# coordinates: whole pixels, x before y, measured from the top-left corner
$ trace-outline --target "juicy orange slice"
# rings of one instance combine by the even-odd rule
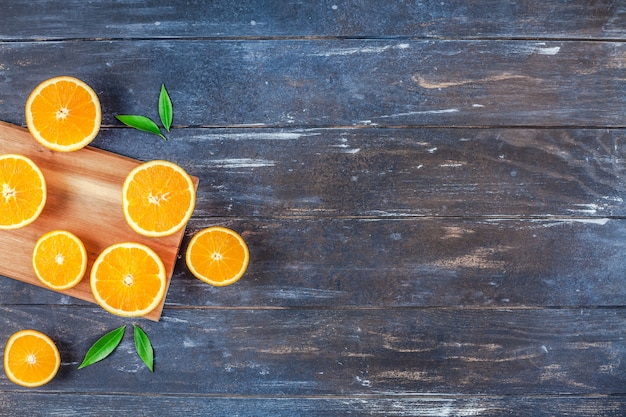
[[[98,304],[107,311],[120,316],[133,317],[145,315],[157,307],[164,297],[166,290],[166,271],[163,263],[157,254],[147,246],[137,243],[127,242],[112,245],[105,249],[97,258],[92,267],[90,275],[90,284],[93,295]]]
[[[32,136],[45,147],[57,151],[75,151],[86,146],[95,138],[99,131],[102,117],[99,99],[93,89],[83,81],[70,76],[59,76],[44,81],[35,88],[28,97],[25,108],[26,124]]]
[[[33,267],[36,275],[42,283],[51,288],[57,290],[65,290],[76,286],[81,280],[86,272],[87,264],[87,253],[84,245],[78,237],[68,231],[56,230],[45,234],[38,239],[33,252],[32,261]]]
[[[225,227],[213,226],[200,231],[191,240],[186,251],[186,264],[194,276],[207,283],[217,286],[224,286],[232,284],[240,279],[246,271],[249,261],[249,250],[243,238],[236,232]]]
[[[191,178],[181,167],[168,161],[156,160],[141,164],[129,173],[123,185],[123,210],[126,221],[134,231],[144,236],[159,237],[171,235],[184,228],[195,208],[195,188]]]
[[[13,154],[0,155],[0,229],[15,229],[26,226],[36,220],[45,206],[47,194],[46,183],[42,172],[34,162],[25,156]]]
[[[7,376],[11,381],[19,385],[27,387],[37,387],[45,384],[52,380],[57,373],[60,366],[60,355],[58,349],[53,341],[46,335],[40,332],[33,330],[22,330],[13,334],[7,342],[4,353],[4,369]]]

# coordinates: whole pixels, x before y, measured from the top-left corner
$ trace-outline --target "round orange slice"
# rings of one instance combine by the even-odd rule
[[[122,190],[123,211],[126,221],[133,230],[144,236],[157,237],[172,235],[185,227],[195,208],[195,187],[190,176],[179,166],[168,161],[160,160],[154,160],[140,165],[133,169],[126,178]]]
[[[4,369],[7,376],[13,383],[26,387],[39,387],[51,381],[57,373],[60,366],[60,355],[58,349],[53,341],[46,335],[40,332],[33,330],[22,330],[15,333],[8,339],[4,353]]]
[[[116,315],[130,317],[142,316],[155,309],[164,298],[166,290],[166,273],[164,265],[160,258],[151,248],[139,243],[126,242],[112,245],[105,249],[97,258],[92,267],[90,275],[90,284],[93,295],[98,304],[107,311]]]
[[[193,236],[186,250],[186,264],[194,276],[207,283],[216,286],[226,286],[234,283],[240,279],[246,271],[249,261],[249,250],[244,240],[236,231],[220,226],[214,226],[202,230]]]
[[[94,90],[84,82],[76,78],[68,76],[59,76],[44,81],[33,90],[26,101],[25,111],[27,127],[34,138],[44,146],[52,150],[66,152],[78,150],[88,145],[96,136],[100,129],[102,116],[100,102]]]
[[[68,231],[60,230],[55,230],[45,234],[38,239],[33,252],[32,261],[33,267],[36,275],[39,280],[48,287],[57,290],[65,290],[75,286],[82,280],[87,268],[87,253],[84,245],[78,237]]]
[[[46,202],[47,194],[46,182],[42,172],[34,162],[25,156],[14,154],[5,154],[0,156],[0,229],[15,229],[23,227],[35,221],[43,210]]]

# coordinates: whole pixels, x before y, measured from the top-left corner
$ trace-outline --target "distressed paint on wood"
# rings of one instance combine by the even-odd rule
[[[452,129],[448,128],[402,129],[280,129],[258,128],[223,129],[174,129],[168,142],[130,129],[103,129],[95,143],[98,147],[144,160],[155,158],[171,158],[200,179],[196,216],[241,217],[337,217],[478,216],[527,216],[599,218],[626,215],[624,175],[626,167],[626,137],[623,129]]]
[[[223,397],[174,395],[143,395],[143,402],[132,396],[108,394],[76,394],[71,397],[72,406],[68,407],[68,397],[21,391],[17,393],[4,393],[0,413],[15,415],[15,409],[23,409],[25,403],[46,403],[45,414],[34,410],[31,415],[71,417],[99,416],[113,414],[144,416],[162,415],[163,410],[174,410],[179,414],[191,417],[221,417],[225,416],[250,417],[264,416],[287,417],[375,416],[392,417],[498,417],[504,415],[512,417],[527,416],[622,417],[626,411],[625,401],[621,397],[599,396],[580,397],[564,396],[493,397],[483,396],[476,398],[433,395],[412,397],[398,396],[388,398],[375,396],[353,398],[339,397],[300,397],[280,396],[269,398],[230,396]]]
[[[140,395],[146,391],[163,394],[265,396],[397,396],[426,394],[445,395],[601,395],[614,394],[625,378],[623,335],[626,313],[621,309],[468,309],[450,308],[428,309],[357,309],[337,307],[322,309],[238,308],[187,308],[165,307],[160,323],[145,321],[140,324],[150,337],[155,350],[155,373],[150,373],[135,353],[130,334],[107,360],[80,370],[76,369],[89,346],[107,330],[120,324],[120,320],[96,308],[73,306],[25,306],[18,308],[0,307],[3,319],[0,330],[4,335],[27,324],[46,332],[59,344],[62,362],[58,377],[44,387],[43,391]],[[0,391],[13,391],[16,387],[5,378],[1,378]]]
[[[326,308],[334,306],[353,308],[374,308],[455,307],[492,308],[601,306],[611,308],[621,305],[626,294],[623,282],[626,269],[624,262],[626,226],[622,220],[610,219],[448,219],[272,219],[194,218],[189,224],[165,303],[169,307],[252,308],[260,306],[298,308]],[[246,274],[236,285],[220,288],[209,286],[193,277],[186,268],[182,257],[191,236],[201,229],[213,225],[223,225],[240,232],[250,247],[251,262]],[[0,305],[16,307],[25,304],[66,305],[75,303],[64,296],[18,284],[8,279],[0,279]]]
[[[78,38],[161,38],[297,37],[363,37],[486,38],[514,37],[529,38],[584,38],[625,39],[626,9],[620,2],[575,0],[543,2],[504,0],[496,2],[483,0],[421,1],[397,0],[373,3],[356,0],[326,0],[317,2],[269,0],[241,0],[235,5],[228,0],[204,2],[173,2],[166,5],[157,0],[115,2],[113,6],[103,2],[33,0],[27,4],[15,1],[3,2],[3,28],[0,32],[0,40],[30,39],[35,40]]]
[[[623,127],[626,104],[626,83],[622,68],[626,61],[625,45],[621,42],[551,42],[524,40],[483,41],[345,40],[318,40],[303,39],[275,41],[243,40],[223,41],[180,40],[9,42],[0,44],[0,74],[3,91],[0,112],[4,121],[19,124],[24,123],[23,107],[28,95],[37,84],[53,75],[66,74],[77,76],[92,86],[102,100],[104,125],[122,126],[113,117],[117,114],[142,114],[157,118],[156,107],[160,85],[166,83],[175,107],[174,125],[182,127],[197,126],[254,126],[258,127],[315,126],[331,127],[448,126],[474,127],[478,126]]]

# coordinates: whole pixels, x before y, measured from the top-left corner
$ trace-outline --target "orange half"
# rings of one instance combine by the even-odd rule
[[[8,339],[4,353],[4,369],[7,376],[12,382],[25,387],[39,387],[51,381],[57,373],[60,366],[60,355],[58,349],[53,341],[46,335],[40,332],[33,330],[22,330],[15,333]]]
[[[43,210],[46,202],[47,194],[46,182],[42,172],[34,162],[25,156],[14,154],[0,155],[0,229],[15,229],[23,227],[35,221]]]
[[[84,82],[76,78],[68,76],[59,76],[44,81],[33,90],[26,101],[25,110],[26,122],[28,129],[33,137],[44,146],[52,150],[66,152],[78,150],[88,145],[97,135],[100,129],[102,116],[100,102],[94,90]]]
[[[145,315],[156,308],[165,296],[166,288],[166,271],[163,263],[157,254],[150,248],[142,244],[129,242],[113,244],[105,249],[97,258],[92,267],[90,275],[90,283],[92,292],[95,299],[100,306],[112,314],[129,317],[133,317]]]
[[[139,165],[129,173],[123,185],[122,195],[123,211],[126,221],[133,230],[142,235],[153,237],[161,237],[171,235],[184,228],[191,216],[195,207],[196,196],[195,187],[190,176],[179,166],[171,162],[162,160],[155,160]]]
[[[56,230],[47,233],[40,237],[37,242],[33,251],[32,262],[35,273],[38,279],[48,287],[57,290],[65,290],[74,287],[82,280],[87,268],[87,253],[84,245],[78,237],[68,231],[60,230]]]
[[[186,250],[186,264],[194,276],[209,284],[217,286],[224,286],[232,284],[239,280],[246,270],[249,262],[249,251],[246,243],[238,233],[230,229],[219,226],[213,226],[200,231],[193,236]]]

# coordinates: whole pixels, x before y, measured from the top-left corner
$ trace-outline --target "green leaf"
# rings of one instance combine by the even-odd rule
[[[162,135],[159,128],[156,123],[147,117],[138,115],[117,115],[116,117],[119,121],[128,126],[139,130],[157,135],[166,140],[165,136]]]
[[[160,117],[163,125],[165,129],[169,132],[170,130],[173,118],[173,108],[171,100],[167,91],[164,85],[162,83],[159,99],[158,108]]]
[[[154,355],[152,346],[150,341],[146,333],[137,325],[133,325],[134,327],[134,338],[136,350],[137,353],[142,360],[147,366],[150,372],[153,372],[153,365]]]
[[[79,366],[78,369],[80,369],[93,364],[104,359],[112,353],[122,340],[125,331],[126,325],[124,325],[109,332],[96,341],[87,352],[83,361]]]

